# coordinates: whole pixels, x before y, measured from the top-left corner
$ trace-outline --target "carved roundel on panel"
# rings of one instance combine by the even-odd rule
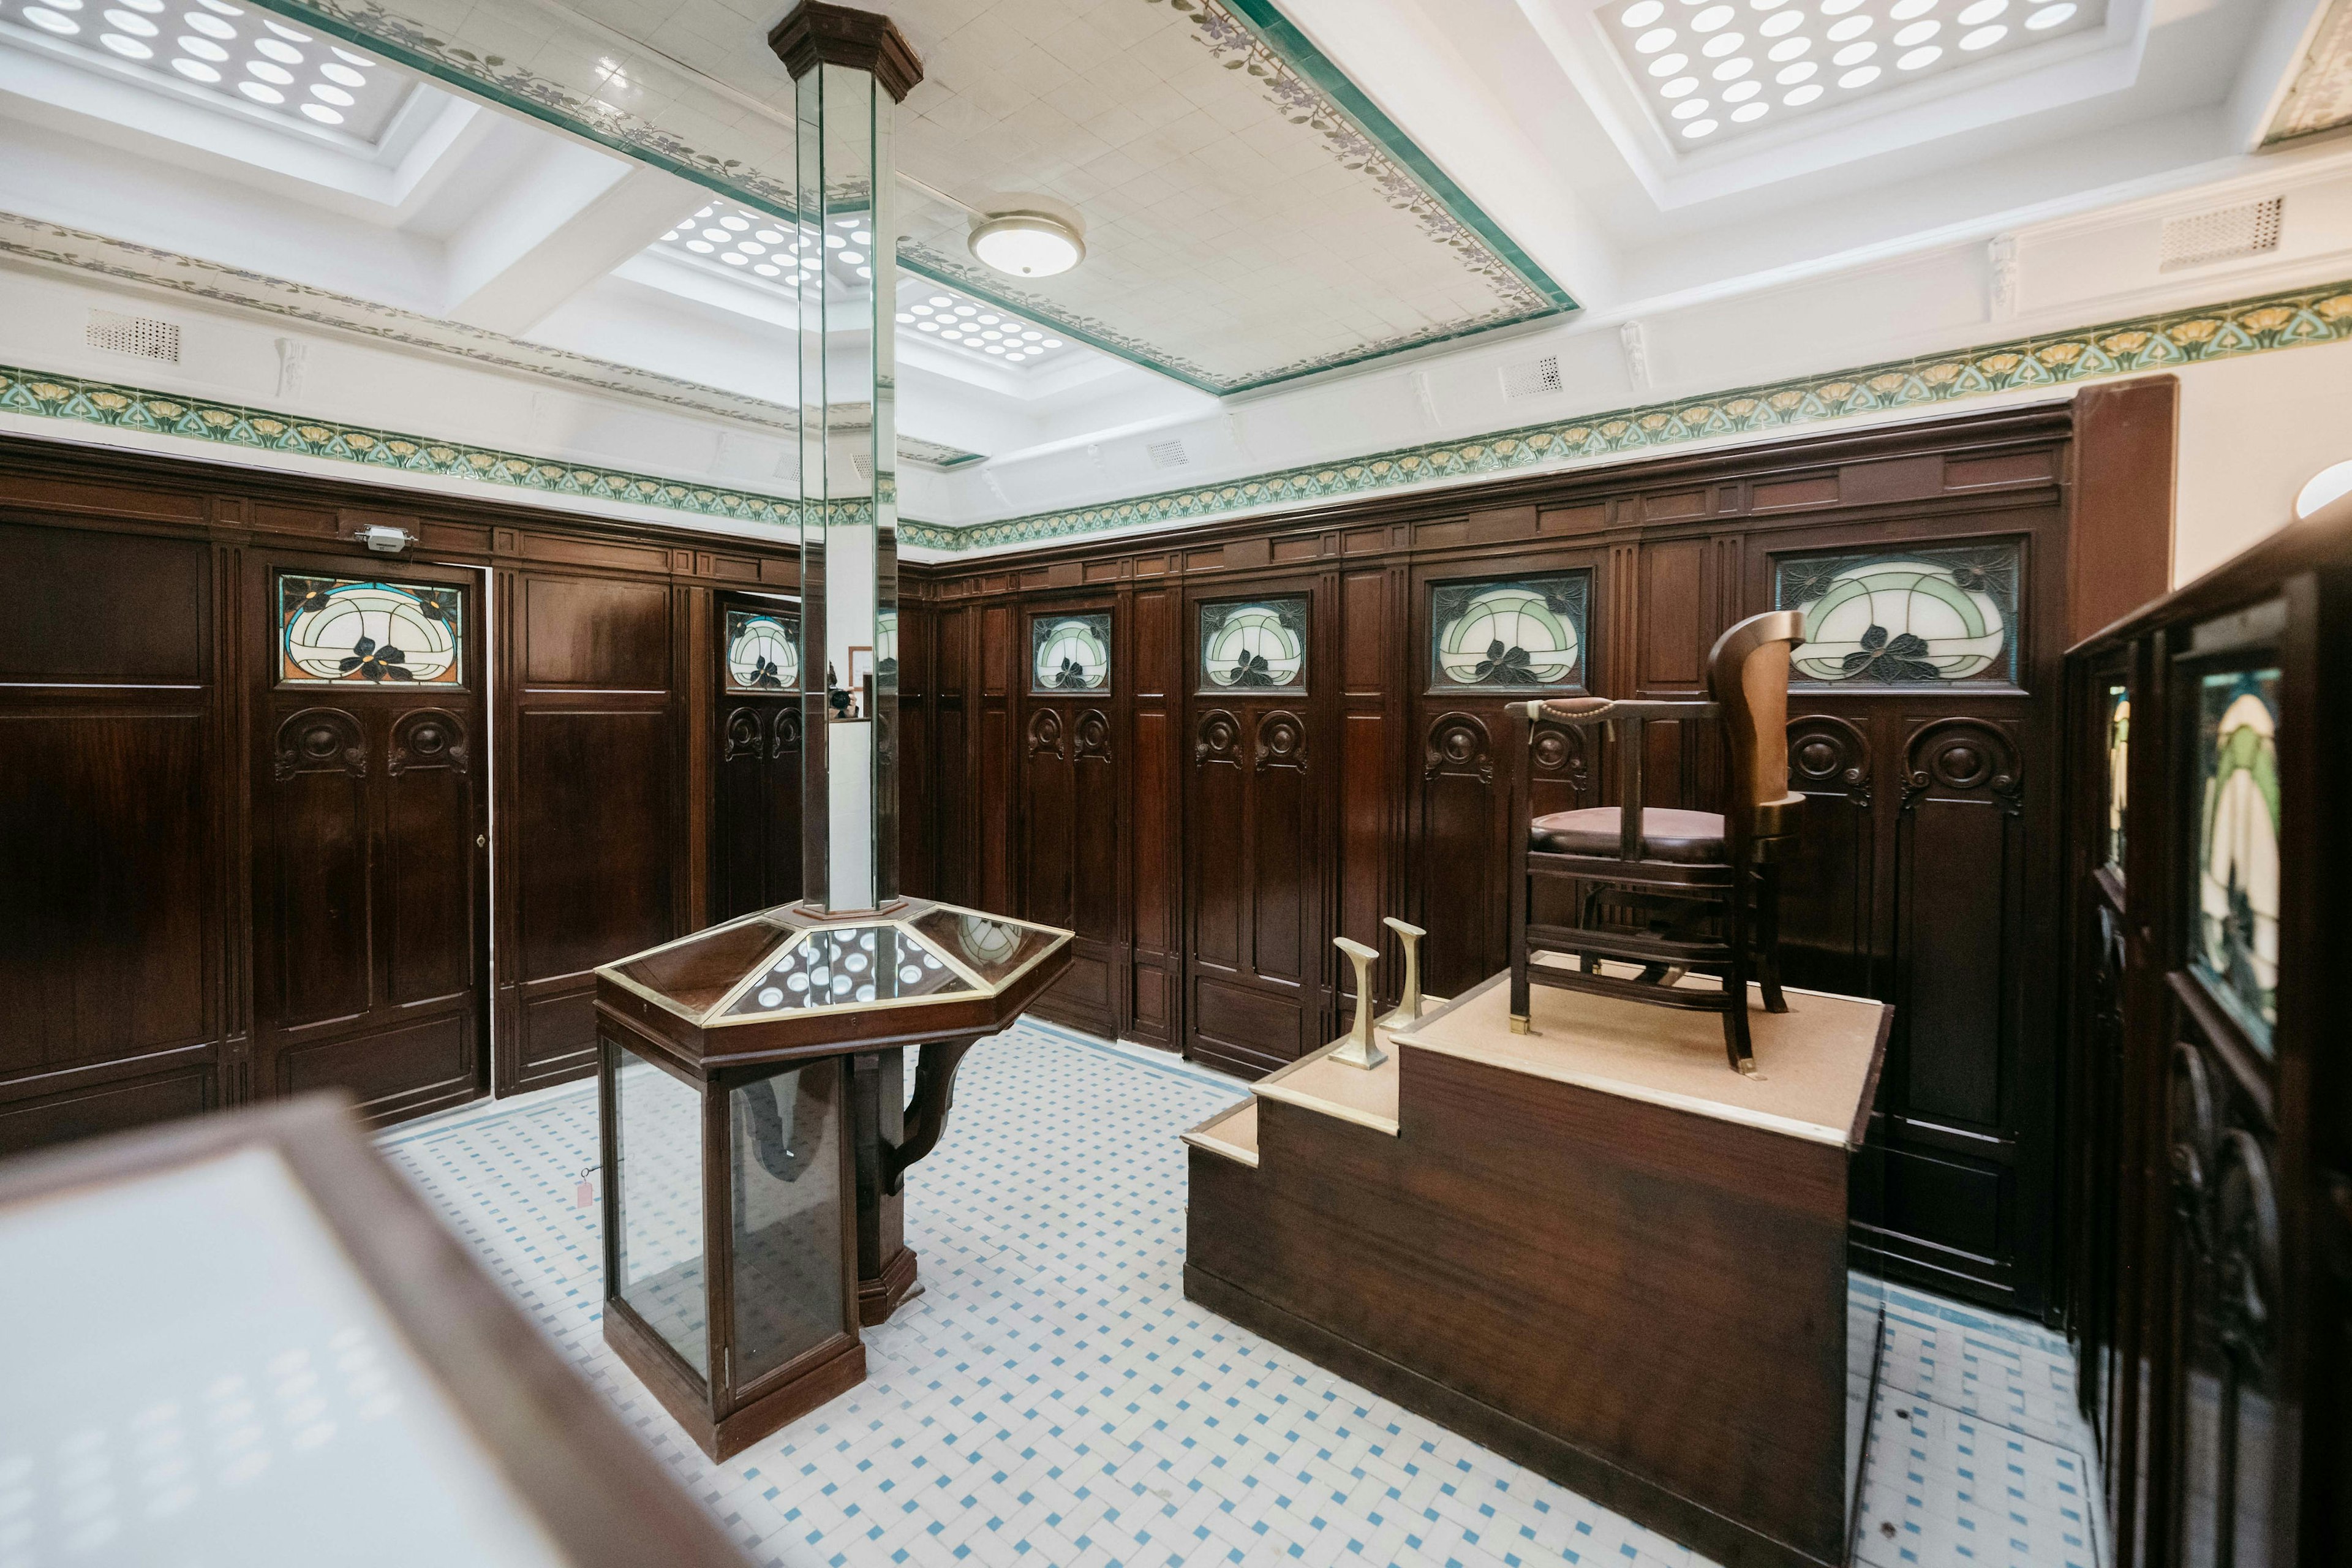
[[[803,742],[803,717],[797,707],[786,707],[776,710],[772,721],[773,736],[772,756],[778,758],[798,754]]]
[[[274,745],[276,778],[282,781],[304,773],[343,772],[359,778],[367,773],[367,752],[362,726],[353,715],[337,709],[307,709],[289,715],[279,724]]]
[[[1914,732],[1906,752],[1906,805],[1931,789],[1964,795],[1989,793],[2000,800],[2008,815],[2017,815],[2022,805],[2022,777],[2015,744],[2003,731],[1986,721],[1965,718],[1937,721]]]
[[[1832,715],[1809,715],[1790,721],[1787,730],[1791,787],[1801,792],[1825,795],[1844,795],[1866,806],[1869,802],[1872,772],[1868,740],[1861,730],[1847,721]]]
[[[1108,759],[1109,755],[1110,728],[1107,716],[1102,710],[1090,709],[1084,711],[1078,717],[1076,727],[1076,754],[1080,758]]]
[[[1033,754],[1048,751],[1058,757],[1063,754],[1063,722],[1058,711],[1050,708],[1038,710],[1032,717],[1028,729],[1029,752]]]
[[[394,725],[386,769],[388,775],[396,776],[406,771],[445,768],[461,775],[468,773],[469,758],[463,723],[453,714],[438,710],[423,710],[404,714]]]
[[[1236,761],[1240,735],[1239,725],[1232,713],[1220,710],[1204,714],[1197,723],[1194,752],[1196,761]]]
[[[2217,1114],[2210,1075],[2200,1049],[2187,1043],[2177,1043],[2173,1051],[2168,1094],[2169,1162],[2177,1207],[2193,1223],[2201,1219],[2201,1204],[2218,1142]]]
[[[2273,1335],[2273,1304],[2279,1299],[2281,1250],[2276,1195],[2269,1163],[2258,1139],[2240,1128],[2230,1131],[2219,1156],[2220,1173],[2215,1184],[2214,1247],[2216,1251],[2219,1324],[2224,1342],[2250,1367],[2259,1370],[2266,1360]]]
[[[1303,723],[1297,715],[1284,710],[1265,714],[1258,722],[1255,739],[1255,762],[1258,768],[1284,767],[1305,770],[1307,738]]]
[[[1495,773],[1489,733],[1482,721],[1468,713],[1448,712],[1434,721],[1424,741],[1424,777],[1433,779],[1442,773],[1459,775],[1474,773],[1484,782],[1491,782]]]
[[[762,718],[756,709],[740,708],[730,711],[726,721],[723,762],[733,762],[742,758],[758,758],[764,752]]]

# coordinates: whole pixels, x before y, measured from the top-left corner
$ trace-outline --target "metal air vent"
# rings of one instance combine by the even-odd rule
[[[1147,453],[1155,469],[1167,469],[1188,465],[1190,460],[1188,452],[1181,439],[1171,439],[1147,445]]]
[[[1538,359],[1502,366],[1500,373],[1503,393],[1507,399],[1514,401],[1553,395],[1565,390],[1557,356],[1546,356]]]
[[[91,348],[174,364],[181,362],[181,328],[176,324],[158,319],[131,316],[92,309],[86,328],[86,340]]]
[[[2162,229],[2159,271],[2172,271],[2276,250],[2280,243],[2284,197],[2271,198],[2167,219]]]

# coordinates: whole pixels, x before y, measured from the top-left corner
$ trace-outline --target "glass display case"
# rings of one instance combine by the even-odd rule
[[[597,971],[604,1169],[605,1339],[713,1458],[722,1458],[863,1379],[859,1323],[877,1321],[912,1286],[914,1258],[898,1239],[900,1177],[944,1130],[955,1068],[971,1043],[1009,1025],[1069,963],[1069,931],[911,899],[878,910],[834,919],[796,905],[759,911],[614,963]],[[912,1104],[899,1089],[898,1063],[905,1047],[921,1048]]]

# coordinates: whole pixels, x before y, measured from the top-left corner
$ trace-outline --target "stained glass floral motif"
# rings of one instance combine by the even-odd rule
[[[1853,685],[1933,684],[1974,679],[2016,679],[2015,634],[2019,556],[2015,544],[1916,549],[1895,553],[1817,557],[1780,562],[1777,571],[1776,605],[1802,611],[1806,641],[1793,660],[1798,679]]]
[[[400,683],[456,686],[462,674],[462,590],[457,587],[288,574],[278,577],[281,652],[280,684]]]
[[[1437,584],[1432,590],[1433,683],[1439,686],[1485,686],[1507,689],[1547,689],[1584,684],[1581,667],[1589,585],[1588,574],[1572,572],[1506,581]]]
[[[2196,860],[2199,886],[2192,959],[2259,1047],[2267,1052],[2275,1021],[2280,900],[2280,784],[2277,751],[2279,670],[2273,668],[2205,675],[2200,688],[2200,769],[2202,784]]]
[[[800,625],[798,616],[790,612],[737,609],[726,611],[728,689],[738,691],[791,691],[798,689],[800,668]]]
[[[1203,605],[1201,608],[1201,665],[1207,688],[1275,691],[1303,690],[1307,604],[1304,597],[1286,597],[1251,603]]]
[[[1033,692],[1039,694],[1075,691],[1097,691],[1108,688],[1110,671],[1110,617],[1107,613],[1056,616],[1043,616],[1032,617],[1033,661]]]
[[[2128,688],[2121,684],[2110,684],[2105,694],[2108,706],[2107,734],[2108,804],[2106,838],[2104,860],[2107,868],[2116,876],[2122,876],[2126,858],[2128,747],[2131,707]]]

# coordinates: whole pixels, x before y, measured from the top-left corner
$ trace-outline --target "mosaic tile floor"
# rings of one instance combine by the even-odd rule
[[[595,1173],[596,1098],[586,1084],[457,1111],[387,1134],[383,1146],[530,1315],[761,1565],[1084,1565],[1099,1568],[1220,1563],[1495,1565],[1563,1563],[1612,1568],[1700,1568],[1694,1553],[1189,1303],[1180,1289],[1186,1168],[1178,1133],[1244,1092],[1235,1081],[1172,1059],[1025,1022],[970,1054],[947,1138],[908,1177],[908,1229],[928,1291],[867,1337],[869,1379],[856,1391],[723,1464],[709,1463],[602,1344]],[[2067,1346],[2040,1327],[1892,1289],[1859,1551],[1871,1568],[2097,1568],[2102,1559]]]

